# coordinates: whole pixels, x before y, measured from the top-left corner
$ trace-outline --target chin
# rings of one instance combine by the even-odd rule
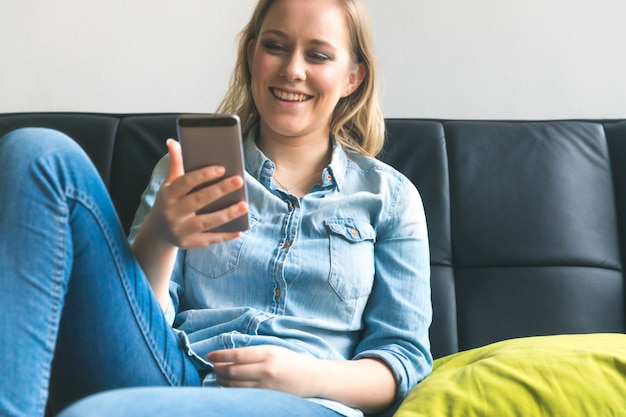
[[[293,121],[294,117],[290,117],[288,118],[284,118],[274,119],[268,122],[266,120],[265,124],[268,130],[279,135],[289,137],[296,137],[305,135],[309,129],[308,129],[298,121]]]

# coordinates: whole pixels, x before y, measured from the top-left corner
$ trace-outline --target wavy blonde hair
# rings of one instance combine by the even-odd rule
[[[376,70],[378,65],[375,57],[368,13],[362,0],[337,0],[345,9],[351,41],[353,59],[356,65],[362,64],[364,75],[362,83],[352,94],[339,100],[330,122],[330,131],[343,146],[368,156],[376,156],[383,147],[385,130],[384,119],[377,96]],[[251,92],[251,74],[248,60],[247,45],[258,37],[264,18],[275,0],[259,0],[250,20],[240,33],[238,40],[238,55],[228,91],[216,112],[225,113],[236,113],[242,121],[242,129],[245,137],[252,127],[259,122],[259,114],[254,103]]]

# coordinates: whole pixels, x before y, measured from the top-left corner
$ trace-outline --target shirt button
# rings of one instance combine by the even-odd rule
[[[353,228],[353,229],[350,230],[350,234],[355,237],[358,237],[359,236],[359,232],[358,230]]]
[[[283,249],[286,249],[290,247],[291,246],[291,242],[289,241],[285,242],[284,242],[282,246]]]
[[[276,298],[280,298],[281,294],[281,289],[277,287],[276,289],[275,287],[274,297]]]
[[[326,176],[326,180],[329,181],[332,179],[332,175],[331,174],[327,174]]]

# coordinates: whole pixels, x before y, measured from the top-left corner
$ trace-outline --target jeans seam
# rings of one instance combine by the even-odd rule
[[[51,297],[50,310],[48,317],[48,327],[45,336],[45,346],[46,360],[43,361],[42,373],[40,381],[50,381],[52,363],[58,335],[58,325],[61,320],[62,309],[60,307],[63,303],[68,272],[66,266],[67,233],[59,233],[55,241],[54,252],[54,263],[51,274],[51,284],[50,293]],[[66,205],[60,203],[55,218],[57,230],[65,230],[67,227],[68,209]],[[46,407],[48,395],[48,387],[44,385],[41,389],[40,397],[40,401],[37,407],[38,415],[44,415]]]
[[[152,336],[147,323],[146,316],[139,306],[135,297],[130,280],[121,265],[122,264],[117,246],[110,244],[114,239],[110,229],[105,221],[102,213],[99,208],[88,195],[70,186],[65,192],[68,198],[83,206],[93,217],[104,237],[108,248],[111,253],[117,272],[125,292],[126,298],[132,309],[134,318],[153,357],[157,365],[170,385],[177,386],[181,384],[180,380],[176,375],[168,364],[165,356]]]

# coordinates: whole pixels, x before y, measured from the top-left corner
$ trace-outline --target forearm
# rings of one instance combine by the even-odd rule
[[[314,380],[319,382],[317,397],[330,399],[361,410],[366,413],[372,413],[379,412],[389,407],[394,402],[397,392],[397,385],[393,373],[385,363],[380,360],[367,358],[358,360],[338,361],[321,361],[314,371],[319,374]]]
[[[178,251],[177,247],[165,243],[153,237],[150,230],[148,217],[138,233],[132,245],[132,249],[149,282],[153,292],[159,303],[164,311],[168,306],[170,301],[169,292],[169,281],[176,259]]]

